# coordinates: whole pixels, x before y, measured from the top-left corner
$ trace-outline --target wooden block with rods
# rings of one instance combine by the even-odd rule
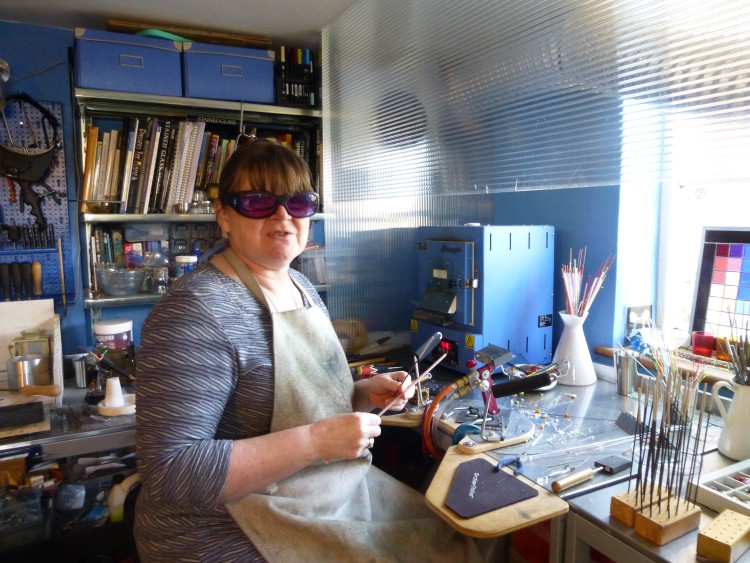
[[[618,494],[611,497],[610,508],[610,516],[615,519],[630,527],[634,527],[635,516],[636,512],[646,510],[650,505],[647,494],[642,501],[638,499],[638,491],[631,489],[631,491]],[[666,497],[668,493],[666,489],[662,488],[662,497]],[[655,492],[653,497],[658,498],[659,494]]]
[[[669,500],[664,500],[660,503],[636,513],[634,523],[635,532],[639,535],[658,545],[664,545],[690,531],[698,528],[700,524],[701,508],[679,498],[673,497]],[[666,510],[669,504],[670,511]]]
[[[750,546],[750,517],[728,509],[724,511],[698,534],[697,547],[697,555],[715,561],[725,563],[734,563]]]

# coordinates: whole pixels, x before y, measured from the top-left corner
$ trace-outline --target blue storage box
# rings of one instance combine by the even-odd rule
[[[183,43],[183,54],[184,95],[188,97],[264,103],[274,103],[274,67],[275,53],[271,51],[198,43]]]
[[[181,53],[181,43],[162,39],[87,29],[76,28],[75,68],[76,87],[173,96],[182,96]]]

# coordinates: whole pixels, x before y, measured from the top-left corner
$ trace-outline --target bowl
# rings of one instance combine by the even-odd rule
[[[138,293],[143,285],[146,274],[146,270],[142,268],[129,269],[112,265],[98,265],[96,268],[96,279],[99,290],[110,296],[117,297],[129,296]]]
[[[88,213],[99,214],[109,214],[118,212],[121,208],[122,202],[118,201],[90,201],[85,201],[86,208]]]

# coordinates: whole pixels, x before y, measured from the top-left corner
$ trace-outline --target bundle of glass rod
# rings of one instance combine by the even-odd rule
[[[609,256],[605,262],[600,265],[593,279],[589,275],[584,287],[583,283],[586,257],[586,248],[579,251],[577,260],[573,259],[572,250],[570,248],[570,257],[568,265],[563,264],[561,269],[563,282],[564,293],[566,301],[566,313],[571,315],[586,316],[606,277],[607,273],[614,262],[614,256]]]
[[[627,492],[613,497],[610,510],[613,517],[635,528],[635,532],[660,546],[697,527],[700,522],[700,509],[696,505],[697,487],[693,486],[698,480],[702,466],[702,458],[710,414],[704,415],[708,409],[706,384],[701,384],[701,369],[684,377],[677,367],[677,355],[665,347],[659,337],[659,342],[648,347],[656,369],[655,377],[641,378],[638,388],[638,411],[636,417],[636,431],[633,438],[633,457],[634,487],[631,480]]]

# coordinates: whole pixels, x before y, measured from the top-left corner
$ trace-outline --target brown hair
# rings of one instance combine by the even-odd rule
[[[258,139],[239,147],[226,163],[219,181],[219,198],[229,193],[248,190],[269,192],[278,195],[286,195],[313,190],[309,168],[303,159],[291,149],[275,141],[267,139]]]

